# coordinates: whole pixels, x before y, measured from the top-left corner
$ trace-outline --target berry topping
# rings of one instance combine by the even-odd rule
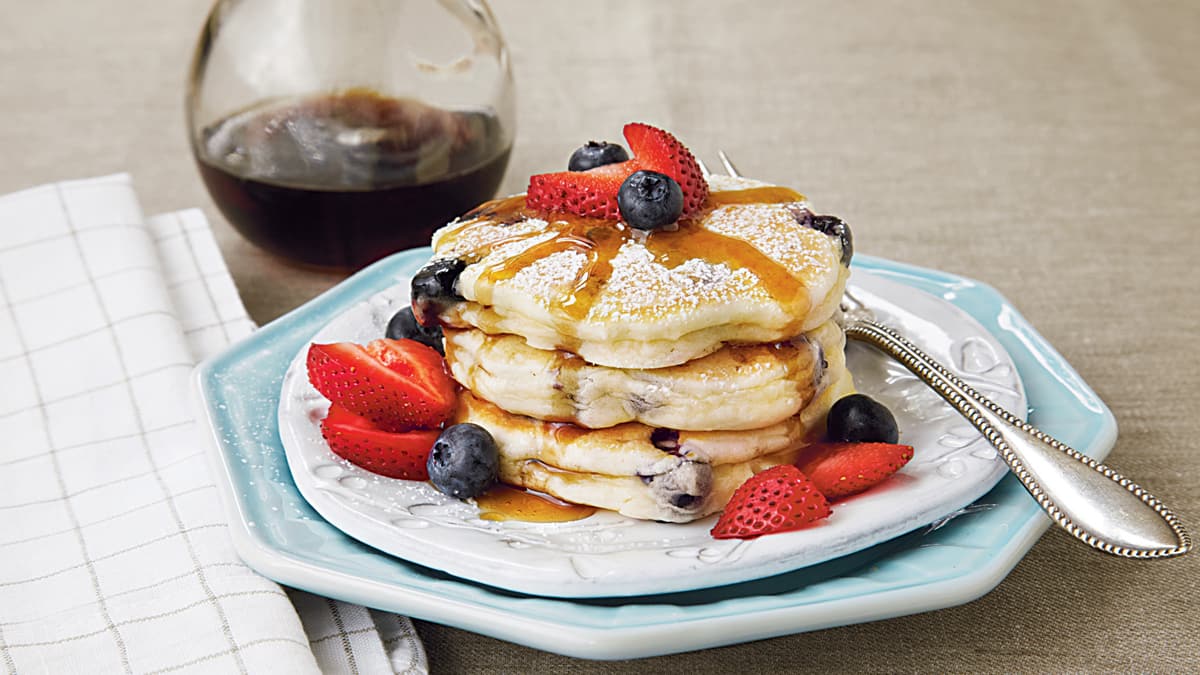
[[[419,430],[395,433],[380,430],[368,420],[356,415],[337,405],[332,405],[327,416],[321,423],[322,435],[335,454],[371,472],[393,478],[421,481],[428,480],[427,459],[439,432],[435,430]]]
[[[546,211],[566,212],[587,217],[619,219],[621,215],[617,200],[618,191],[627,177],[641,169],[667,175],[681,187],[683,201],[682,217],[689,216],[701,208],[708,194],[708,186],[693,155],[672,135],[660,129],[640,123],[631,123],[624,126],[624,133],[634,157],[627,161],[599,166],[585,171],[572,171],[531,176],[525,202],[531,208]]]
[[[600,141],[590,141],[574,151],[569,159],[568,166],[569,171],[579,172],[605,165],[629,161],[629,156],[625,148],[617,144]]]
[[[386,328],[385,337],[389,339],[412,339],[435,349],[444,356],[443,333],[441,327],[437,325],[426,327],[417,322],[411,307],[405,307],[396,313],[390,320]]]
[[[307,356],[307,367],[309,379],[313,386],[330,401],[354,414],[365,418],[382,431],[399,432],[417,428],[436,428],[450,416],[455,402],[455,385],[447,371],[444,360],[434,349],[412,340],[379,339],[364,346],[351,343],[311,344]]]
[[[636,168],[655,171],[668,175],[680,185],[684,199],[683,216],[690,216],[702,207],[708,195],[708,185],[695,158],[689,150],[672,135],[660,129],[641,123],[633,123],[625,125],[624,134],[635,156]]]
[[[427,466],[429,477],[435,488],[448,496],[463,499],[479,496],[497,481],[499,462],[498,450],[494,438],[485,428],[472,423],[462,423],[449,426],[437,438],[429,455]]]
[[[661,228],[678,220],[683,210],[683,195],[679,184],[667,175],[653,171],[639,170],[628,177],[622,184],[618,192],[617,200],[622,218],[631,226],[639,229],[650,230]]]
[[[831,501],[865,491],[886,479],[905,465],[913,456],[912,446],[884,443],[819,443],[808,448],[797,464],[801,471],[811,479],[815,487]]]
[[[630,166],[634,160],[605,166],[581,172],[563,172],[531,176],[525,202],[529,207],[543,211],[571,213],[586,217],[614,220],[618,220],[620,216],[616,195],[622,182],[633,170]]]
[[[454,258],[442,258],[429,261],[413,278],[411,284],[411,293],[413,313],[417,321],[424,326],[432,326],[437,325],[436,315],[449,306],[465,299],[454,290],[458,278],[466,266],[466,261]]]
[[[781,465],[765,470],[753,476],[737,488],[711,532],[715,539],[749,539],[763,535],[801,529],[829,516],[831,512],[825,497],[799,469],[790,465]]]
[[[894,416],[886,406],[862,394],[853,394],[838,400],[831,408],[827,417],[827,440],[834,442],[869,442],[896,443],[899,438],[899,430]]]

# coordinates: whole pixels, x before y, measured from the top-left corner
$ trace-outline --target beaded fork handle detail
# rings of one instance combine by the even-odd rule
[[[1060,442],[994,404],[894,330],[872,320],[859,318],[849,321],[845,329],[846,337],[870,344],[896,359],[954,407],[995,447],[1014,474],[1056,524],[1080,540],[1101,551],[1121,557],[1145,559],[1165,558],[1185,554],[1191,547],[1190,537],[1174,514],[1158,499],[1127,478]]]
[[[1137,484],[1030,425],[987,399],[895,330],[875,321],[867,308],[847,290],[844,300],[851,305],[846,312],[845,336],[872,345],[900,362],[959,412],[996,448],[1005,462],[1054,523],[1093,548],[1116,556],[1139,559],[1160,559],[1183,555],[1191,549],[1191,538],[1177,517],[1160,501]],[[717,151],[726,173],[737,178],[741,175],[726,153]],[[702,171],[708,175],[708,168],[701,164]]]

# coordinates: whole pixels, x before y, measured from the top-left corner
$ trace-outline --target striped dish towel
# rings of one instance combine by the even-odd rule
[[[282,588],[243,565],[236,556],[187,401],[187,378],[196,361],[254,330],[201,211],[191,210],[144,219],[127,174],[41,186],[0,198],[0,673],[322,672],[428,672],[424,651],[408,619]]]

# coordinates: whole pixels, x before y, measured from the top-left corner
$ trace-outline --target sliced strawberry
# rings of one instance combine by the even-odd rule
[[[428,480],[427,461],[433,445],[441,430],[420,430],[397,433],[385,432],[372,425],[370,421],[335,404],[330,407],[328,415],[321,423],[322,434],[332,451],[337,455],[371,472],[393,478],[421,481]]]
[[[583,172],[565,172],[535,175],[531,177],[526,198],[526,205],[537,210],[568,212],[587,217],[617,220],[620,216],[616,195],[622,182],[637,169],[630,168],[631,161],[605,165]]]
[[[717,539],[749,539],[763,535],[801,529],[829,516],[831,512],[826,499],[800,470],[790,465],[781,465],[765,470],[753,476],[737,488],[710,534]]]
[[[307,357],[308,379],[318,391],[332,402],[366,419],[383,431],[398,432],[416,428],[431,428],[439,426],[450,416],[455,402],[455,386],[440,355],[434,349],[412,340],[379,339],[364,346],[351,343],[311,344]]]
[[[643,123],[631,123],[624,126],[624,133],[634,157],[628,161],[600,166],[586,171],[572,171],[535,175],[531,177],[526,196],[526,203],[531,209],[572,213],[580,216],[619,220],[620,216],[616,197],[621,183],[637,170],[649,170],[669,175],[681,185],[684,198],[683,217],[689,216],[701,208],[708,194],[708,186],[692,153],[670,133]]]
[[[690,216],[702,207],[708,195],[708,185],[693,154],[671,134],[655,127],[641,123],[629,123],[624,126],[624,133],[639,169],[653,170],[670,176],[681,186],[684,198],[683,217]]]
[[[913,456],[912,446],[874,442],[842,442],[838,443],[820,443],[810,447],[796,464],[801,471],[810,477],[817,489],[829,499],[834,500],[862,492],[885,480],[905,465]]]

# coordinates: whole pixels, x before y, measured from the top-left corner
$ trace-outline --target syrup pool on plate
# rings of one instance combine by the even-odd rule
[[[517,521],[546,523],[559,522],[567,522],[584,519],[594,514],[597,508],[564,502],[551,497],[501,484],[497,484],[486,492],[475,499],[480,511],[479,519],[493,521]]]

